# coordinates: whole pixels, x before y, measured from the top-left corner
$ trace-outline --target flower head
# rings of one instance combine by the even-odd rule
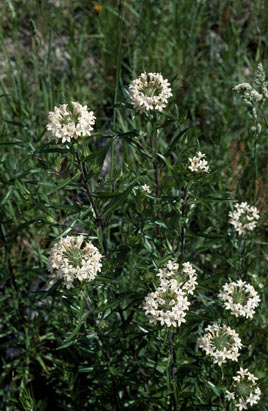
[[[196,288],[197,282],[197,275],[196,271],[188,261],[180,265],[176,262],[172,260],[169,260],[165,267],[158,272],[157,276],[161,279],[166,279],[175,278],[178,283],[181,289],[188,294],[193,294],[194,289]]]
[[[143,307],[147,316],[148,316],[150,322],[155,323],[158,321],[163,325],[178,327],[185,321],[186,312],[189,308],[190,303],[185,292],[181,289],[178,282],[174,279],[161,279],[160,285],[155,292],[152,292],[147,295],[144,302]]]
[[[208,355],[213,358],[213,362],[219,365],[222,365],[222,363],[226,363],[227,360],[238,361],[239,351],[242,345],[241,340],[238,334],[234,330],[227,326],[220,326],[216,324],[210,325],[205,329],[206,334],[198,339],[199,347],[203,349],[206,353]]]
[[[257,221],[260,217],[259,213],[257,208],[253,206],[248,206],[250,205],[245,202],[240,203],[242,204],[235,204],[235,208],[236,210],[232,212],[229,212],[230,222],[234,226],[236,231],[241,235],[245,234],[247,230],[248,231],[251,231],[256,227],[257,223]]]
[[[59,240],[52,248],[50,252],[49,263],[48,268],[50,272],[56,271],[57,278],[64,280],[64,284],[68,289],[73,287],[73,283],[77,278],[80,282],[85,281],[90,281],[94,279],[96,275],[101,269],[102,264],[100,262],[102,256],[98,250],[90,241],[86,242],[83,248],[81,248],[84,241],[83,235],[78,236],[68,236]]]
[[[203,172],[208,173],[209,171],[209,169],[208,162],[204,159],[206,155],[201,153],[202,152],[198,152],[196,157],[190,158],[189,157],[190,164],[188,168],[193,172]]]
[[[145,312],[149,318],[150,322],[156,323],[158,320],[163,325],[178,327],[185,321],[186,312],[189,308],[190,303],[188,300],[188,295],[193,293],[197,283],[196,279],[197,277],[196,271],[189,262],[184,263],[180,266],[176,261],[169,260],[165,267],[158,272],[157,276],[160,277],[160,284],[154,293],[153,292],[147,295],[143,306]]]
[[[255,308],[259,305],[260,298],[253,286],[240,280],[236,282],[227,283],[223,286],[223,290],[219,293],[219,297],[224,301],[224,305],[226,309],[231,311],[231,313],[237,317],[242,316],[248,318],[252,318],[255,312]]]
[[[244,409],[248,410],[248,406],[253,406],[251,405],[257,404],[260,399],[261,394],[261,390],[257,387],[256,382],[258,379],[246,369],[241,368],[237,373],[237,375],[233,377],[234,382],[232,386],[232,392],[226,391],[226,397],[228,401],[236,401],[234,405],[237,407],[239,411]]]
[[[265,72],[261,63],[259,63],[257,67],[255,75],[254,84],[255,88],[248,83],[242,83],[235,86],[233,90],[237,95],[241,97],[248,110],[249,116],[255,121],[255,125],[250,129],[258,135],[261,131],[261,125],[258,121],[258,114],[257,107],[265,101],[268,97],[268,84],[266,80],[266,76]]]
[[[132,104],[135,108],[141,112],[145,112],[151,110],[155,110],[162,111],[166,106],[168,98],[172,96],[170,84],[160,73],[142,73],[139,78],[132,81],[129,86],[129,95]]]
[[[62,140],[62,143],[71,141],[71,139],[78,139],[79,137],[90,136],[96,118],[93,112],[88,110],[87,105],[83,106],[77,102],[72,102],[72,109],[68,109],[68,104],[64,104],[54,108],[54,112],[49,112],[49,122],[47,125],[47,129],[52,137],[58,142],[58,140]]]

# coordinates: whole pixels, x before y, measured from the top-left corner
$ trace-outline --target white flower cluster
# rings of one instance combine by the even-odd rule
[[[258,102],[262,100],[263,98],[262,94],[258,93],[249,83],[241,83],[234,87],[233,90],[234,91],[243,98],[247,105],[251,106],[254,102]]]
[[[56,271],[56,275],[57,279],[64,279],[64,284],[68,289],[74,287],[73,283],[77,278],[80,282],[85,281],[89,281],[93,280],[98,272],[101,271],[102,264],[100,262],[102,256],[98,250],[90,241],[86,242],[84,247],[82,249],[81,247],[84,241],[83,235],[78,236],[68,236],[59,240],[51,249],[48,268],[50,272]]]
[[[161,325],[164,325],[178,327],[184,322],[186,322],[185,318],[186,312],[189,308],[190,302],[188,301],[186,293],[180,287],[179,283],[174,279],[166,280],[162,279],[159,286],[155,292],[150,293],[145,297],[145,301],[143,307],[148,318],[151,323],[155,323],[160,320]]]
[[[158,275],[160,278],[160,284],[156,291],[148,294],[145,298],[145,301],[143,307],[147,316],[148,316],[150,322],[155,323],[158,321],[163,325],[178,327],[185,321],[186,312],[189,308],[190,303],[187,298],[188,294],[193,294],[196,284],[196,272],[192,267],[190,263],[184,263],[183,268],[179,271],[179,264],[170,260],[164,269],[159,271]]]
[[[236,400],[235,407],[238,407],[238,411],[242,411],[243,409],[247,410],[249,406],[253,406],[251,405],[257,404],[260,399],[261,395],[261,390],[257,386],[256,382],[258,379],[246,369],[240,368],[235,377],[233,377],[234,382],[232,392],[226,391],[226,397],[229,401]]]
[[[175,278],[180,286],[182,290],[183,290],[188,294],[193,294],[194,289],[196,288],[197,282],[197,275],[196,271],[189,262],[182,263],[182,269],[176,261],[169,260],[166,266],[158,272],[157,276],[161,279]]]
[[[268,97],[268,84],[266,80],[266,74],[263,67],[262,63],[259,63],[256,70],[254,82],[257,87],[260,88],[263,100],[267,99]]]
[[[68,104],[63,104],[58,107],[55,107],[53,112],[49,112],[49,122],[47,125],[47,129],[50,133],[53,138],[58,142],[58,140],[62,140],[62,143],[71,141],[71,139],[78,139],[79,137],[90,136],[96,118],[93,112],[88,110],[87,105],[83,106],[77,102],[72,102],[72,110],[68,110]]]
[[[260,217],[259,213],[257,208],[253,206],[249,206],[249,204],[245,202],[240,203],[242,204],[235,204],[235,208],[236,210],[232,212],[229,212],[230,222],[234,226],[236,231],[241,235],[245,234],[247,230],[248,231],[251,231],[256,227],[257,223],[257,221]]]
[[[132,81],[129,86],[129,96],[134,107],[141,112],[145,112],[151,110],[157,110],[162,111],[166,106],[168,100],[172,95],[171,91],[170,84],[160,73],[142,73],[139,78]]]
[[[219,297],[224,301],[224,305],[226,309],[231,311],[231,313],[237,317],[242,316],[248,318],[252,318],[255,313],[255,309],[259,304],[260,298],[254,287],[247,283],[239,279],[237,282],[226,283],[223,287],[223,291],[219,292]]]
[[[205,351],[207,355],[211,356],[213,358],[213,362],[221,366],[222,364],[227,362],[227,360],[238,361],[239,350],[242,346],[240,338],[236,331],[227,326],[221,326],[214,324],[209,326],[204,330],[208,333],[198,339],[199,347]]]
[[[261,124],[257,122],[257,116],[256,105],[261,102],[265,101],[268,97],[268,84],[266,80],[266,76],[265,72],[261,63],[259,63],[255,75],[254,83],[258,91],[248,83],[243,83],[239,84],[233,88],[233,91],[241,97],[245,103],[249,111],[249,115],[255,120],[256,126],[252,127],[252,131],[257,131],[255,132],[260,133],[261,129]]]
[[[190,164],[188,168],[193,172],[204,172],[208,173],[209,171],[209,169],[208,162],[204,159],[206,155],[201,153],[202,152],[198,152],[196,157],[190,158],[189,157]]]

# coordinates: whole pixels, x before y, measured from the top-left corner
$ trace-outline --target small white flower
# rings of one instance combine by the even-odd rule
[[[238,235],[242,235],[246,233],[246,231],[251,231],[256,227],[257,223],[257,221],[260,217],[259,213],[257,208],[253,206],[249,206],[249,204],[245,202],[240,203],[242,204],[235,204],[235,211],[231,212],[229,212],[230,222],[235,228],[235,230],[240,234]]]
[[[48,268],[50,272],[56,271],[57,280],[62,278],[64,280],[64,284],[68,289],[73,287],[73,283],[77,278],[80,282],[85,281],[90,281],[94,279],[96,275],[101,269],[102,265],[100,261],[102,257],[98,250],[90,241],[86,242],[84,247],[82,249],[81,247],[84,241],[83,235],[78,236],[68,236],[59,240],[52,248],[50,252],[49,263]]]
[[[247,283],[240,280],[236,282],[227,283],[223,286],[223,290],[219,293],[219,297],[224,301],[225,308],[231,311],[231,313],[237,317],[242,316],[248,318],[252,318],[255,313],[255,308],[259,305],[260,299],[254,287]]]
[[[145,184],[141,187],[144,192],[150,194],[151,192],[150,186],[146,184]]]
[[[132,104],[135,108],[141,112],[145,112],[151,110],[155,110],[162,111],[166,107],[168,99],[172,96],[170,84],[160,73],[142,73],[139,78],[132,81],[129,86],[129,95]]]
[[[47,125],[47,129],[50,133],[50,135],[58,142],[60,139],[62,143],[71,141],[71,139],[77,139],[80,137],[90,136],[96,118],[93,112],[88,110],[87,105],[83,106],[77,102],[72,102],[72,109],[68,111],[68,105],[66,104],[60,105],[59,107],[55,107],[53,112],[49,112],[49,122]]]
[[[190,158],[189,157],[190,164],[188,168],[193,172],[203,172],[208,173],[209,171],[209,169],[208,162],[204,159],[206,155],[201,153],[202,152],[198,152],[196,157]]]
[[[247,404],[241,397],[239,400],[239,403],[235,404],[235,406],[239,408],[239,411],[243,410],[244,409],[248,409]]]
[[[229,401],[235,399],[235,396],[233,392],[228,392],[230,391],[226,390],[226,396],[225,396]]]

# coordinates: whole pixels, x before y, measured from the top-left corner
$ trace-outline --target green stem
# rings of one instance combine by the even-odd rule
[[[119,0],[119,6],[118,29],[117,34],[118,32],[118,46],[117,53],[116,74],[115,90],[114,99],[114,106],[117,104],[118,99],[118,95],[120,76],[121,71],[122,55],[122,36],[123,14],[123,4],[124,0]],[[111,147],[111,153],[110,174],[110,178],[113,178],[114,162],[115,149],[114,145],[114,141],[113,140]],[[115,130],[116,120],[116,115],[117,109],[115,106],[113,112],[113,130]]]
[[[243,249],[243,239],[241,235],[239,242],[238,257],[238,276],[240,280],[241,266],[242,268],[242,257],[241,259],[244,250]]]
[[[90,314],[94,324],[94,327],[101,342],[104,350],[104,355],[109,365],[111,362],[111,356],[107,346],[100,330],[100,328],[95,316],[94,312],[91,308],[89,302],[87,298],[84,299],[88,312],[90,313]],[[114,377],[112,374],[110,374],[112,383],[114,399],[114,405],[116,410],[120,410],[121,409],[119,396],[118,396],[115,382]]]
[[[156,145],[154,139],[154,132],[152,131],[150,135],[150,143],[153,159],[153,165],[154,173],[156,188],[155,195],[156,193],[156,207],[158,210],[159,203],[159,199],[158,201],[159,195],[159,183],[158,168],[156,160]],[[159,225],[157,225],[157,235],[160,236],[161,234],[161,226]],[[157,219],[160,221],[161,216],[159,211],[157,211]]]
[[[173,341],[173,333],[172,330],[169,334],[168,341],[169,339],[169,350],[171,358],[171,380],[174,381],[175,379],[175,367],[174,356]],[[173,404],[173,410],[176,411],[177,411],[177,402],[174,393],[172,393],[170,394],[171,404]]]
[[[108,253],[105,236],[104,235],[104,227],[102,219],[95,204],[94,199],[92,195],[91,190],[87,181],[84,171],[83,165],[80,158],[79,152],[78,148],[76,154],[78,165],[78,167],[80,171],[84,185],[86,190],[92,207],[94,212],[96,221],[99,226],[101,230],[102,242],[103,247],[105,256],[108,260]]]
[[[256,196],[256,192],[257,174],[257,133],[255,130],[254,139],[254,146],[253,163],[253,194],[252,192],[253,201],[255,204]]]

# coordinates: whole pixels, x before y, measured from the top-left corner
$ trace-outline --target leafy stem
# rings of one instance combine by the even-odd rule
[[[244,248],[243,239],[241,235],[239,242],[238,255],[238,275],[240,278],[240,274],[242,265],[242,255],[244,251]]]
[[[99,325],[96,319],[94,312],[91,307],[87,298],[85,298],[84,300],[88,311],[90,314],[93,321],[94,327],[101,342],[104,349],[104,354],[106,359],[109,364],[111,363],[111,356],[109,351],[107,347],[101,332],[100,329]],[[114,378],[114,377],[111,373],[111,379],[113,388],[114,402],[115,408],[116,410],[120,410],[121,408],[120,404],[120,400],[117,393],[116,384]]]
[[[102,219],[99,213],[93,198],[91,190],[86,178],[82,162],[80,158],[79,150],[77,148],[76,155],[77,160],[78,164],[78,167],[80,171],[84,185],[88,195],[92,207],[94,212],[96,221],[99,226],[101,230],[102,243],[104,251],[105,257],[108,258],[108,253],[106,241],[104,233],[104,227]]]
[[[150,135],[150,145],[152,153],[153,159],[153,163],[154,175],[156,187],[155,193],[156,195],[156,207],[158,210],[159,202],[159,191],[160,193],[159,186],[159,182],[158,169],[157,162],[155,156],[156,148],[156,144],[154,138],[154,132],[152,131]],[[157,235],[160,236],[161,232],[161,226],[159,225],[157,225]],[[159,222],[161,217],[159,210],[157,212],[157,218]]]

